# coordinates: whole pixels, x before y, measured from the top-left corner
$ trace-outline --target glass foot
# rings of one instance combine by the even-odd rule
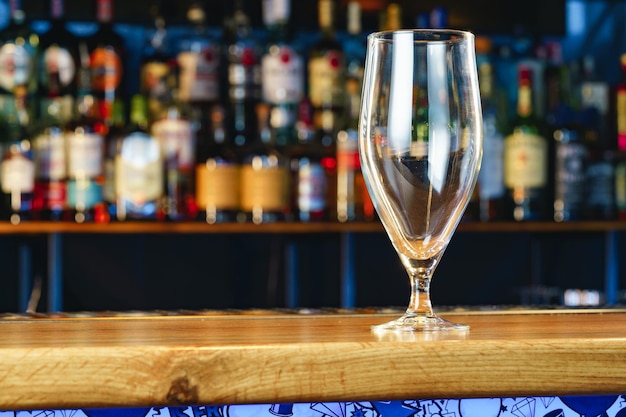
[[[427,332],[450,331],[468,331],[471,326],[464,324],[457,324],[436,316],[426,316],[405,314],[401,317],[392,321],[371,327],[374,332],[378,333],[387,331],[398,332]]]

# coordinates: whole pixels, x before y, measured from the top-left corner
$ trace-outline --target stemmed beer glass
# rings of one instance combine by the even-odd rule
[[[410,278],[411,293],[408,308],[400,318],[372,327],[376,331],[422,331],[467,330],[469,326],[450,322],[438,316],[433,310],[430,298],[430,284],[432,276],[466,208],[476,182],[482,156],[482,117],[473,34],[464,31],[450,30],[411,29],[405,30],[378,32],[368,35],[367,51],[359,126],[359,148],[362,170],[369,192],[381,221]]]

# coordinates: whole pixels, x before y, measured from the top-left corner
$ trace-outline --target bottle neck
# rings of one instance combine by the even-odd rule
[[[22,6],[22,0],[10,0],[9,5],[10,21],[10,25],[17,30],[24,30],[28,25],[26,21],[26,14]]]
[[[323,37],[330,38],[335,36],[334,30],[333,11],[334,5],[332,0],[319,0],[319,11],[318,19],[320,32],[321,32]]]
[[[125,126],[126,121],[124,105],[120,100],[114,102],[112,108],[111,125],[119,129]]]
[[[271,131],[269,121],[270,110],[269,106],[265,103],[260,103],[256,106],[257,122],[257,131],[258,133],[256,143],[266,145],[270,143],[271,139]]]
[[[113,5],[111,0],[97,0],[97,11],[96,18],[99,23],[104,24],[108,24],[112,23],[113,15]]]
[[[347,25],[347,31],[350,35],[355,36],[360,35],[362,30],[361,23],[361,11],[360,4],[356,1],[352,1],[348,4]]]
[[[398,30],[402,28],[402,23],[401,10],[400,6],[396,3],[390,3],[387,8],[386,25],[385,30]]]
[[[26,97],[26,91],[22,86],[16,89],[14,94],[15,100],[15,105],[18,123],[22,126],[27,126],[29,123],[29,115],[27,110]]]
[[[225,144],[226,140],[225,112],[222,106],[216,105],[209,110],[209,117],[211,129],[210,138],[210,144],[217,145],[221,145]]]
[[[56,22],[64,20],[65,14],[64,8],[64,4],[63,0],[50,0],[50,17],[53,22],[56,21]]]
[[[517,112],[518,116],[521,117],[526,118],[531,116],[533,112],[532,93],[532,74],[530,68],[521,68],[519,74],[518,89]]]
[[[23,12],[22,7],[21,0],[9,0],[9,11],[12,17],[17,12]]]
[[[249,37],[251,32],[251,29],[248,17],[243,10],[237,9],[235,13],[233,21],[234,21],[234,29],[235,39],[245,39]]]
[[[193,3],[187,11],[187,19],[194,33],[198,35],[202,35],[206,33],[206,14],[200,3]]]
[[[532,106],[532,91],[530,86],[525,85],[519,87],[518,92],[518,97],[517,112],[519,116],[525,118],[531,116],[533,111]]]
[[[249,17],[245,10],[247,10],[245,0],[234,0],[230,21],[231,29],[230,27],[232,41],[236,42],[239,40],[249,38],[252,30]]]
[[[289,0],[263,0],[263,17],[264,23],[269,35],[270,42],[275,42],[285,40],[288,36],[288,22],[290,18],[290,5]]]
[[[165,48],[167,33],[165,25],[165,20],[161,17],[157,17],[155,20],[155,25],[154,32],[150,40],[150,45],[155,52],[162,52]]]
[[[140,95],[134,95],[131,101],[131,105],[130,120],[132,124],[143,130],[146,130],[148,126],[148,112],[147,103],[145,99]]]
[[[483,101],[489,102],[493,96],[493,69],[490,63],[485,62],[480,65],[478,69],[479,73],[479,83],[480,95]]]

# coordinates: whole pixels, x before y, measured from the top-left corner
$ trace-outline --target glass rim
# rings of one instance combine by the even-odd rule
[[[412,34],[414,37],[414,42],[427,42],[431,41],[450,42],[454,42],[465,41],[474,39],[475,35],[471,31],[456,29],[440,29],[418,28],[406,28],[404,29],[386,30],[373,32],[368,35],[368,39],[373,41],[384,42],[392,41],[395,34]]]

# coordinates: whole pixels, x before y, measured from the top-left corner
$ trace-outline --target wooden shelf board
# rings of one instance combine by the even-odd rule
[[[379,222],[353,222],[349,223],[327,222],[314,222],[308,223],[296,222],[271,223],[258,225],[246,223],[205,224],[200,222],[115,222],[106,224],[90,223],[80,224],[69,222],[56,222],[32,221],[14,225],[7,222],[0,223],[0,235],[23,235],[61,233],[66,234],[130,234],[134,233],[155,234],[235,234],[273,233],[290,234],[333,233],[349,232],[354,233],[377,233],[385,231]],[[459,224],[458,233],[478,232],[483,233],[514,233],[527,232],[538,233],[626,231],[626,221],[587,221],[562,223],[548,222],[495,222],[491,223],[475,222],[466,222]]]

